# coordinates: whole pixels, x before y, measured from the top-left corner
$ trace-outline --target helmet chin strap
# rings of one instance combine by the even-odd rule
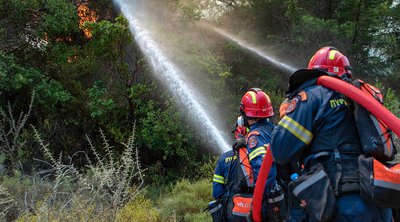
[[[246,115],[243,115],[243,119],[244,125],[246,128],[250,128],[250,125],[248,119]]]
[[[343,74],[341,77],[341,79],[347,82],[351,83],[352,82],[352,78],[351,74],[345,73],[347,74]]]
[[[240,117],[242,126],[246,126],[244,127],[249,128],[250,126],[248,119],[248,118],[245,113],[245,112],[241,110],[241,115],[238,119],[238,126],[239,124],[239,119]]]

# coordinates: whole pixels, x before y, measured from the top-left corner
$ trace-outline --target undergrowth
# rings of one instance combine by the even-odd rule
[[[87,161],[86,167],[82,169],[76,168],[73,164],[73,157],[64,157],[61,153],[57,158],[53,155],[49,146],[42,140],[38,131],[32,126],[36,140],[48,161],[42,161],[48,165],[48,169],[33,175],[22,175],[17,171],[10,177],[5,175],[1,176],[2,185],[0,189],[0,216],[9,220],[19,216],[19,221],[110,221],[114,220],[119,210],[136,197],[144,190],[143,170],[141,166],[137,150],[135,146],[135,130],[130,136],[127,143],[123,143],[124,153],[117,159],[112,150],[104,133],[100,131],[103,141],[103,148],[107,154],[104,158],[100,156],[98,150],[92,144],[90,139],[86,137],[96,159],[96,163],[92,162],[84,152],[76,153],[76,156],[83,155]],[[14,203],[19,208],[13,208],[9,203]],[[5,202],[9,205],[4,207]]]
[[[160,215],[161,221],[212,221],[208,213],[202,211],[206,208],[209,201],[212,200],[211,191],[211,180],[207,179],[203,179],[196,182],[191,182],[188,180],[183,180],[177,183],[169,194],[160,201]]]

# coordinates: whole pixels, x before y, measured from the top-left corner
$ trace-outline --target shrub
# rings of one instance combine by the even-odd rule
[[[92,150],[96,157],[97,164],[91,164],[89,161],[88,167],[90,173],[81,178],[81,183],[85,184],[85,189],[89,190],[91,193],[98,194],[101,200],[107,202],[112,209],[117,210],[119,209],[132,198],[139,194],[144,183],[143,174],[144,170],[142,170],[138,152],[135,146],[135,132],[133,129],[131,136],[126,144],[122,143],[125,148],[123,154],[118,160],[114,158],[113,148],[109,143],[106,137],[102,131],[100,131],[103,141],[103,145],[106,152],[105,158],[100,157],[96,149],[92,144],[91,140],[86,136]]]
[[[25,222],[48,221],[60,222],[63,221],[94,221],[105,222],[112,221],[114,217],[112,210],[104,209],[100,210],[95,203],[90,203],[90,199],[88,196],[75,194],[71,198],[67,204],[60,201],[56,202],[51,205],[46,201],[37,202],[35,207],[41,210],[36,213],[33,212],[31,213],[28,212],[20,216],[16,221]]]
[[[184,221],[187,222],[197,222],[201,221],[206,222],[210,222],[213,220],[208,212],[203,212],[201,213],[197,213],[195,214],[189,213],[184,216]]]
[[[13,199],[16,207],[10,202],[6,205],[0,206],[0,212],[4,211],[4,207],[8,208],[6,216],[7,220],[14,220],[18,217],[21,212],[32,212],[35,207],[31,207],[38,202],[42,202],[44,198],[47,197],[52,188],[51,184],[43,180],[38,177],[33,177],[23,176],[20,171],[14,171],[13,176],[4,175],[0,177],[1,185],[8,193],[9,197]]]
[[[115,221],[120,222],[127,222],[131,221],[142,222],[154,222],[159,221],[159,214],[157,210],[152,204],[151,200],[148,199],[142,196],[138,196],[138,197],[134,199],[129,202],[117,213]]]
[[[16,202],[15,201],[8,191],[4,186],[0,184],[0,221],[4,221],[10,212],[12,208],[13,208],[16,206]]]
[[[8,103],[7,111],[3,110],[0,106],[0,153],[4,154],[5,158],[10,162],[8,168],[9,174],[15,169],[19,169],[19,163],[20,159],[18,154],[25,145],[26,141],[23,140],[22,136],[23,130],[28,119],[30,115],[32,109],[34,98],[34,93],[33,91],[30,104],[27,112],[25,113],[21,111],[17,120],[14,115],[10,103]]]
[[[210,184],[212,179],[214,170],[219,156],[207,156],[209,157],[205,158],[204,162],[199,168],[199,177],[202,178],[210,180]]]
[[[177,183],[170,193],[168,194],[166,198],[161,201],[161,210],[160,215],[162,221],[179,221],[183,220],[188,221],[205,221],[207,217],[205,213],[201,212],[207,207],[209,201],[212,200],[211,191],[211,185],[210,180],[204,179],[193,183],[187,180],[183,180]]]
[[[41,138],[37,130],[33,127],[36,139],[49,162],[41,161],[48,165],[49,169],[32,176],[21,175],[17,170],[13,177],[6,176],[0,177],[3,186],[8,189],[9,197],[2,193],[2,187],[0,187],[0,217],[3,215],[8,217],[6,219],[14,220],[19,216],[18,221],[113,221],[118,211],[127,203],[141,193],[143,183],[143,174],[134,141],[134,130],[126,145],[123,154],[118,158],[113,154],[111,146],[102,131],[101,132],[106,153],[104,157],[100,155],[88,138],[87,138],[98,163],[93,164],[84,152],[87,162],[86,168],[88,172],[84,173],[73,165],[73,157],[63,157],[61,154],[57,159],[53,154],[49,147]],[[2,207],[2,200],[9,202],[14,201],[18,207],[12,208],[13,212],[9,212],[10,207]],[[78,152],[75,155],[83,154]],[[151,204],[146,202],[148,207]],[[63,161],[66,159],[70,161]]]

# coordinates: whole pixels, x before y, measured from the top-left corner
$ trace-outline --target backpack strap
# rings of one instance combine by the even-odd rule
[[[342,176],[342,160],[340,155],[340,151],[335,146],[333,154],[334,156],[334,160],[336,165],[336,169],[335,184],[334,190],[335,196],[339,196],[339,186],[340,180]]]
[[[337,147],[333,148],[333,152],[331,151],[322,151],[315,154],[313,154],[304,159],[304,162],[306,166],[310,166],[309,164],[316,160],[318,163],[318,159],[321,158],[329,156],[333,156],[334,161],[336,166],[335,177],[335,181],[330,181],[334,183],[334,192],[337,197],[339,194],[339,187],[340,181],[342,177],[342,173],[343,171],[341,154]]]
[[[247,185],[247,187],[251,188],[253,187],[254,177],[253,170],[249,160],[249,156],[246,148],[243,148],[239,149],[239,160],[240,166],[245,177]]]
[[[234,170],[232,167],[233,164],[234,166],[233,161],[239,161],[238,160],[238,152],[236,151],[234,151],[233,155],[230,157],[232,157],[232,161],[230,165],[229,166],[226,185],[227,190],[226,195],[229,196],[230,196],[231,193],[234,193],[234,185],[233,181],[230,180],[232,176],[232,173],[235,173],[231,171]],[[235,159],[236,156],[236,160]]]

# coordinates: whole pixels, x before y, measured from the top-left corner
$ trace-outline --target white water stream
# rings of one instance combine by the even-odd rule
[[[183,103],[187,112],[190,112],[193,119],[198,126],[198,129],[203,131],[212,144],[214,149],[216,149],[221,153],[230,149],[230,147],[227,141],[220,129],[215,126],[216,121],[211,118],[215,118],[215,116],[210,115],[204,107],[199,101],[203,101],[200,94],[186,84],[183,79],[185,77],[184,74],[161,49],[160,44],[156,41],[157,37],[147,30],[145,24],[145,19],[150,19],[152,15],[142,17],[137,15],[143,14],[142,8],[138,8],[137,0],[113,0],[120,7],[121,11],[128,20],[130,25],[130,29],[137,43],[150,64],[156,77],[165,82],[172,94],[177,96],[179,100]]]
[[[276,66],[280,69],[288,73],[288,74],[292,74],[294,72],[298,69],[292,66],[282,62],[272,56],[268,53],[250,45],[250,44],[243,40],[242,40],[235,36],[221,29],[208,25],[206,25],[215,31],[216,32],[228,39],[234,42],[243,48],[244,48],[259,56],[268,61]]]

